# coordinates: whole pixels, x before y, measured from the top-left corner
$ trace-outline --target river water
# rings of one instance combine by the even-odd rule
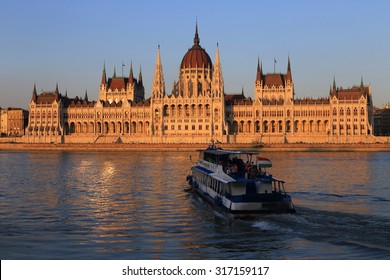
[[[390,153],[376,152],[266,152],[261,155],[271,158],[274,165],[270,171],[275,177],[286,181],[286,190],[291,194],[297,209],[297,214],[264,215],[252,220],[236,220],[214,208],[192,192],[185,191],[188,187],[185,178],[197,157],[197,152],[0,152],[0,259],[390,259]]]

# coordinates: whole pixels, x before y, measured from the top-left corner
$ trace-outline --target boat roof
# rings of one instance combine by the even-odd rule
[[[259,153],[257,152],[246,151],[238,150],[231,150],[213,149],[207,149],[205,150],[201,150],[199,151],[206,152],[209,154],[218,155],[218,156],[221,155],[240,154],[249,154],[251,155]]]

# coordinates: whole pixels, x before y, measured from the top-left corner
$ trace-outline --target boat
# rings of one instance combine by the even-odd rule
[[[293,213],[296,211],[290,195],[286,193],[284,186],[285,182],[274,178],[266,169],[272,167],[272,162],[267,158],[258,156],[258,152],[254,152],[238,150],[224,150],[218,147],[212,142],[207,149],[199,150],[199,158],[195,164],[191,167],[190,175],[186,176],[191,190],[192,190],[216,206],[236,216],[263,213]]]

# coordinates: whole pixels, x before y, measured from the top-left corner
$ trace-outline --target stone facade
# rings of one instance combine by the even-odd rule
[[[227,94],[224,89],[224,83],[221,63],[217,46],[214,64],[205,50],[201,47],[197,25],[193,45],[185,54],[180,65],[177,81],[174,82],[170,93],[166,92],[160,49],[158,47],[154,76],[150,98],[146,100],[141,71],[138,79],[134,78],[132,66],[128,77],[117,77],[115,69],[112,78],[107,78],[104,66],[99,91],[99,100],[89,101],[86,93],[84,98],[71,98],[61,95],[57,86],[55,91],[37,94],[35,84],[30,105],[30,113],[26,136],[26,142],[87,143],[207,143],[212,139],[225,143],[344,143],[373,142],[373,110],[371,89],[361,81],[360,85],[345,89],[337,87],[334,80],[328,97],[314,99],[310,98],[296,99],[289,58],[286,73],[263,73],[262,65],[258,60],[254,86],[254,99],[247,97],[243,94]]]
[[[14,137],[23,136],[25,132],[25,128],[27,123],[28,113],[27,111],[20,108],[13,108],[1,109],[0,107],[0,137]]]
[[[375,129],[374,134],[380,136],[390,136],[390,103],[382,108],[377,108],[374,112],[374,119]]]

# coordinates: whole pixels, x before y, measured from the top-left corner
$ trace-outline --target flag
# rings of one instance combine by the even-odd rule
[[[274,63],[277,63],[276,58],[274,58]]]
[[[260,168],[268,167],[272,167],[272,163],[270,159],[261,157],[258,157],[257,160],[258,160],[257,163]]]

